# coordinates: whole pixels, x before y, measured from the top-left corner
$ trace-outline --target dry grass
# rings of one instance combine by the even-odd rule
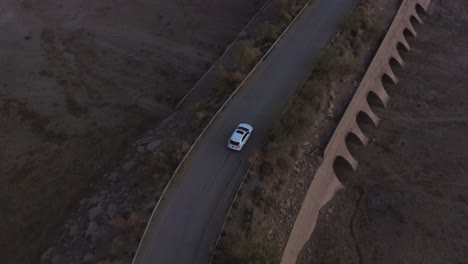
[[[188,151],[190,146],[187,142],[181,141],[177,139],[171,139],[162,143],[162,145],[158,151],[154,155],[150,162],[149,169],[151,174],[161,179],[166,182],[167,182],[173,173]]]
[[[256,47],[254,45],[253,41],[249,40],[241,40],[238,44],[238,48],[234,58],[234,66],[236,70],[234,71],[237,71],[244,72],[253,67],[253,64],[256,63],[260,54],[260,50]]]

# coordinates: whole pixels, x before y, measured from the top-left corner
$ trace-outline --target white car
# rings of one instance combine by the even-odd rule
[[[231,136],[227,144],[227,147],[233,150],[240,151],[243,147],[249,138],[252,132],[253,132],[253,128],[251,125],[244,123],[240,124],[239,124]]]

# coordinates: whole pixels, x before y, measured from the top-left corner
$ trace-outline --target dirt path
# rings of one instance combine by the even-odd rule
[[[418,38],[410,40],[412,51],[404,55],[405,67],[393,69],[400,80],[399,85],[387,86],[391,98],[387,110],[373,106],[382,120],[379,128],[367,124],[363,128],[372,141],[364,148],[356,144],[351,146],[351,151],[360,163],[356,172],[344,171],[342,176],[347,179],[346,188],[340,191],[321,211],[314,233],[298,259],[298,263],[450,263],[465,263],[468,258],[468,226],[465,220],[468,216],[467,174],[468,140],[468,92],[466,88],[468,63],[468,37],[464,26],[468,21],[468,3],[462,0],[448,1],[434,1],[429,8],[430,15],[424,19],[425,25],[417,27]]]

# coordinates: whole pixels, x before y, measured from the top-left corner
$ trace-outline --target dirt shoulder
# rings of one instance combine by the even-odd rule
[[[416,27],[418,37],[410,40],[412,51],[403,55],[405,68],[393,68],[400,81],[397,85],[386,85],[391,98],[387,109],[383,109],[376,104],[372,106],[382,119],[380,127],[376,128],[368,124],[361,124],[365,133],[370,136],[371,141],[364,149],[359,145],[352,145],[351,151],[360,163],[356,172],[342,171],[344,177],[348,177],[345,189],[339,192],[321,211],[314,233],[302,252],[297,263],[464,263],[468,257],[468,226],[465,220],[468,215],[468,197],[466,191],[468,166],[466,162],[468,146],[466,142],[468,131],[468,94],[465,85],[468,48],[462,43],[467,43],[468,39],[464,26],[468,20],[468,3],[459,0],[450,2],[434,0],[430,7],[428,16],[423,18],[425,24]]]

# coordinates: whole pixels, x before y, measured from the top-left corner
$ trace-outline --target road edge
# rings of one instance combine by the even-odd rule
[[[302,8],[294,18],[277,39],[253,68],[244,79],[236,88],[231,94],[225,101],[208,123],[194,142],[186,154],[177,167],[169,180],[153,210],[149,220],[144,231],[139,244],[132,261],[132,264],[137,264],[138,253],[141,251],[142,245],[144,241],[155,214],[166,193],[171,185],[172,182],[182,168],[185,161],[190,154],[204,135],[207,130],[222,111],[244,84],[260,65],[276,46],[279,42],[301,15],[306,8],[313,2],[317,0],[308,0]],[[222,229],[220,233],[221,235]]]

